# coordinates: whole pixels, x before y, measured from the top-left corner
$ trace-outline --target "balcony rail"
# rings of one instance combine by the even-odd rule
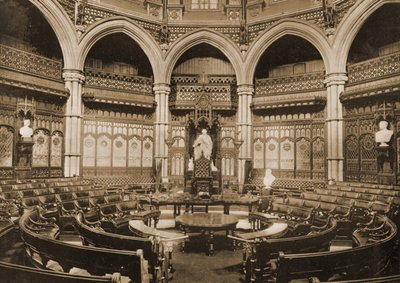
[[[59,60],[55,60],[42,56],[29,52],[28,52],[8,46],[0,44],[0,66],[16,71],[26,73],[30,75],[38,76],[44,78],[58,81],[62,81],[62,62]]]
[[[288,76],[275,78],[257,79],[255,83],[255,96],[267,96],[298,92],[312,91],[324,89],[324,80],[325,72],[314,72],[312,73],[308,73],[297,75]]]
[[[128,75],[112,74],[100,72],[95,72],[90,70],[85,72],[85,77],[86,85],[91,87],[95,87],[109,89],[117,90],[126,92],[152,96],[152,78],[149,78],[140,76]]]
[[[349,84],[354,84],[385,77],[393,75],[400,75],[400,52],[383,56],[382,56],[350,65],[348,65],[348,74]]]

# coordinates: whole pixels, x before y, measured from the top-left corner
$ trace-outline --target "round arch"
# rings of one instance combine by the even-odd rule
[[[172,44],[165,60],[165,64],[166,68],[164,80],[169,83],[173,69],[181,56],[192,47],[202,43],[208,44],[220,50],[228,59],[232,65],[235,71],[237,83],[240,84],[244,83],[243,78],[244,71],[242,58],[238,47],[228,38],[222,34],[210,29],[205,28],[203,29],[194,31],[184,36]]]
[[[163,74],[162,62],[163,61],[159,46],[149,33],[147,32],[141,27],[125,18],[116,17],[118,18],[105,19],[98,22],[86,32],[79,42],[79,52],[78,65],[80,69],[84,69],[84,63],[89,52],[95,43],[105,36],[116,33],[124,33],[135,41],[144,52],[148,58],[152,68],[154,77],[154,83],[162,82]]]
[[[57,37],[62,51],[64,64],[64,69],[77,69],[76,61],[77,57],[78,43],[78,37],[76,31],[72,22],[61,6],[55,1],[45,1],[45,4],[41,3],[44,1],[36,0],[29,0],[42,14],[49,24],[53,30]]]
[[[330,59],[331,47],[324,33],[317,27],[307,22],[295,19],[287,19],[279,22],[268,30],[260,35],[258,37],[255,42],[251,45],[246,58],[246,81],[252,84],[256,67],[262,55],[272,43],[286,35],[292,35],[300,37],[308,41],[315,46],[321,55],[324,62],[326,73],[329,73],[331,69],[331,63]]]
[[[345,16],[342,20],[337,29],[337,31],[333,40],[334,52],[334,57],[333,63],[335,64],[333,67],[335,72],[346,72],[346,67],[347,61],[351,46],[355,38],[365,22],[371,14],[372,14],[378,9],[385,4],[392,3],[399,3],[400,5],[400,0],[373,0],[369,1],[360,1],[347,12]]]

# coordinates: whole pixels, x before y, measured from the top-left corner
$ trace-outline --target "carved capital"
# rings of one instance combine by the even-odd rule
[[[76,82],[82,83],[85,81],[85,77],[82,72],[83,71],[77,70],[64,70],[62,76],[65,81],[78,81]]]
[[[242,84],[244,85],[239,85],[237,89],[237,94],[240,95],[253,95],[254,93],[254,86],[249,84]]]
[[[334,85],[343,85],[348,81],[348,77],[346,73],[330,73],[332,74],[327,74],[325,77],[324,84],[328,87]]]
[[[154,90],[155,94],[159,94],[164,93],[164,94],[169,95],[170,93],[170,86],[168,84],[162,83],[158,83],[160,84],[154,84],[153,88],[153,92]]]

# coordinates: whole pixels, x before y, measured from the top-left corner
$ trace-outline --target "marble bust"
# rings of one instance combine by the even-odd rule
[[[201,157],[202,153],[204,157],[210,160],[213,146],[213,143],[210,136],[207,134],[207,130],[206,129],[202,129],[202,133],[197,137],[193,144],[194,150],[194,160],[197,160]]]
[[[268,189],[271,188],[272,183],[275,181],[276,177],[273,175],[272,174],[272,170],[270,169],[266,169],[265,171],[265,175],[263,179],[264,188]]]
[[[375,133],[375,140],[379,145],[379,147],[384,147],[389,146],[388,143],[391,139],[393,135],[393,130],[389,130],[387,129],[388,125],[388,122],[384,120],[379,122],[379,131]]]
[[[30,125],[30,120],[25,118],[23,122],[24,126],[20,128],[19,132],[23,139],[24,138],[31,138],[33,134],[33,129],[29,127]]]

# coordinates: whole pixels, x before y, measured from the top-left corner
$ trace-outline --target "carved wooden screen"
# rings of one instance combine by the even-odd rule
[[[48,167],[49,165],[49,156],[50,134],[48,130],[46,129],[36,129],[33,135],[33,139],[34,143],[32,151],[32,167]]]
[[[310,179],[324,180],[326,177],[326,167],[325,130],[324,111],[319,112],[302,114],[263,116],[254,115],[255,119],[253,130],[253,159],[255,180],[261,181],[264,174],[264,169],[268,168],[272,169],[274,176],[283,178]]]
[[[170,150],[170,174],[173,176],[183,176],[185,171],[185,156],[186,150],[185,143],[186,145],[185,134],[186,131],[184,126],[174,126],[171,131],[172,135],[173,143]]]
[[[12,167],[13,163],[13,145],[14,129],[8,126],[2,125],[0,127],[0,167]]]
[[[86,176],[95,175],[102,176],[133,174],[138,178],[138,182],[142,180],[140,177],[145,167],[147,175],[150,175],[153,164],[153,154],[154,150],[153,133],[153,126],[150,126],[133,123],[124,123],[115,121],[103,121],[85,120],[83,130],[82,159],[83,171]]]
[[[221,175],[224,177],[231,177],[235,175],[235,147],[234,142],[235,132],[235,128],[233,127],[229,127],[223,126],[225,127],[221,127],[221,140],[220,144],[221,152],[220,151],[221,157]]]
[[[63,134],[58,131],[54,131],[51,137],[51,146],[50,150],[51,150],[50,162],[50,166],[53,167],[62,167],[63,146]]]

